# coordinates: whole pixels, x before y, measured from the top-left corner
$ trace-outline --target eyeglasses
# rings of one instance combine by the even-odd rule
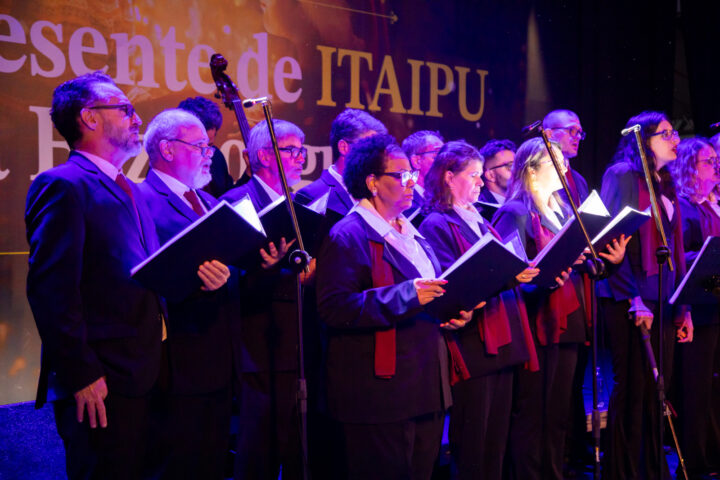
[[[704,163],[716,169],[720,168],[720,159],[716,156],[714,157],[709,157],[705,159],[699,160],[698,163]]]
[[[581,139],[579,140],[584,140],[586,137],[586,131],[585,133],[582,129],[575,127],[553,127],[548,129],[556,130],[558,129],[567,131],[567,132],[571,137],[575,137]]]
[[[127,103],[125,104],[103,105],[85,107],[92,110],[96,109],[100,110],[101,109],[114,109],[123,110],[125,116],[132,118],[136,113],[135,109],[132,104]]]
[[[419,176],[419,170],[410,171],[406,171],[408,170],[400,172],[385,172],[376,176],[380,176],[387,175],[400,180],[402,186],[406,187],[408,182],[412,179],[413,183],[417,183]]]
[[[200,150],[202,156],[206,156],[207,157],[212,156],[213,151],[214,147],[206,145],[202,145],[190,143],[185,141],[181,139],[168,139],[168,141],[172,141],[179,142],[186,145],[196,148]]]
[[[503,164],[497,165],[486,170],[487,171],[494,170],[500,168],[506,168],[509,170],[511,170],[513,162],[514,161],[510,161]]]
[[[278,147],[278,151],[288,153],[293,160],[302,154],[303,158],[307,158],[307,147]],[[267,150],[272,150],[272,147],[266,147]]]
[[[424,152],[418,152],[417,154],[418,156],[422,156],[426,155],[431,154],[437,155],[441,149],[442,148],[438,148],[438,149],[429,150]]]
[[[676,139],[679,138],[679,133],[677,130],[671,129],[667,129],[662,131],[654,133],[649,135],[651,137],[657,136],[661,136],[662,139],[667,141],[672,139]]]

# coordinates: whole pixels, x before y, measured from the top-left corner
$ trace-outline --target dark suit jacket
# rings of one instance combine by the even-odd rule
[[[579,202],[582,203],[587,197],[589,193],[589,189],[586,181],[575,169],[569,168],[567,172],[571,174],[578,192]],[[559,193],[562,199],[565,203],[569,205],[564,189],[560,189]],[[579,206],[579,204],[575,206]]]
[[[238,289],[238,296],[234,299],[243,306],[243,322],[231,322],[232,335],[234,344],[234,359],[236,371],[243,372],[292,371],[297,370],[297,308],[296,275],[288,269],[287,259],[284,259],[267,271],[258,267],[244,276],[244,281]],[[254,175],[245,185],[229,190],[221,199],[233,203],[248,195],[258,212],[272,201]],[[237,289],[231,287],[231,293]]]
[[[608,283],[614,300],[626,300],[638,295],[647,300],[658,300],[657,275],[647,276],[642,267],[641,247],[639,235],[635,234],[626,247],[626,254],[617,272],[608,278]],[[642,178],[639,173],[632,170],[627,163],[622,162],[611,166],[604,174],[602,184],[601,197],[609,212],[614,216],[626,205],[638,210],[639,206],[638,178]],[[675,272],[670,272],[667,262],[663,271],[664,298],[671,295],[676,283]],[[678,215],[673,215],[673,220],[669,221],[666,215],[662,214],[664,227],[670,249],[674,251],[674,242],[673,229],[677,221]],[[660,201],[662,212],[665,209]],[[678,209],[677,201],[673,208]]]
[[[509,200],[497,212],[494,220],[495,226],[501,236],[505,238],[517,229],[529,260],[533,259],[539,251],[536,244],[530,218],[530,213],[526,206],[520,200]],[[580,343],[586,341],[586,322],[584,310],[584,294],[582,280],[579,274],[573,270],[570,279],[573,285],[581,307],[567,317],[567,330],[560,335],[560,343]],[[523,293],[531,328],[535,331],[536,326],[535,319],[540,309],[547,301],[550,290],[543,288],[538,288],[532,285],[520,285]],[[541,215],[541,224],[552,232],[556,234],[559,230]],[[565,219],[559,219],[563,223],[569,218],[567,215]]]
[[[400,421],[429,413],[443,411],[443,379],[448,373],[441,371],[440,355],[447,357],[437,320],[425,312],[419,303],[412,280],[421,276],[416,268],[380,237],[356,212],[347,216],[335,225],[322,248],[317,261],[318,310],[322,321],[327,324],[329,340],[327,364],[328,403],[331,414],[341,422],[358,423],[383,423]],[[374,374],[374,333],[391,327],[396,327],[396,374],[390,379],[377,378]],[[394,285],[373,289],[369,240],[384,243],[384,259],[393,267]],[[421,240],[421,244],[438,270],[437,261],[429,246]]]
[[[40,378],[36,405],[40,406],[46,401],[70,395],[105,375],[111,396],[113,391],[130,396],[141,396],[148,392],[156,380],[160,365],[162,301],[157,295],[130,278],[130,270],[159,246],[148,209],[135,185],[131,184],[137,206],[142,232],[127,194],[89,160],[73,151],[67,162],[39,175],[30,186],[27,198],[25,218],[30,249],[27,294],[43,344]]]
[[[168,356],[170,365],[171,391],[181,394],[194,394],[212,392],[229,385],[232,373],[232,352],[229,322],[223,309],[227,294],[226,286],[214,292],[204,292],[199,290],[183,301],[168,303]],[[148,205],[155,224],[160,242],[165,243],[199,217],[183,200],[170,190],[151,168],[148,174],[146,180],[138,186]],[[209,210],[217,204],[217,200],[203,191],[196,191],[202,201]]]
[[[679,197],[679,202],[681,214],[686,263],[688,270],[697,256],[705,241],[702,230],[701,223],[701,218],[697,204],[690,202],[686,197]],[[694,326],[714,324],[720,323],[720,305],[716,304],[714,305],[692,305],[692,318]]]
[[[494,204],[498,204],[497,200],[493,195],[492,193],[485,185],[481,190],[480,194],[478,198],[478,201]]]
[[[487,353],[478,328],[478,319],[477,314],[473,320],[464,327],[451,333],[455,339],[471,376],[477,376],[495,372],[505,367],[527,361],[529,356],[524,339],[518,302],[513,289],[509,289],[499,294],[508,314],[512,338],[511,344],[499,348],[497,355]],[[442,270],[449,268],[463,253],[454,238],[450,225],[456,225],[464,239],[471,245],[478,241],[479,237],[475,233],[460,217],[453,209],[445,212],[434,212],[427,216],[419,230],[426,238],[439,260]],[[487,227],[481,224],[481,230],[484,234],[488,232]]]
[[[331,191],[328,201],[328,208],[344,216],[353,206],[353,201],[348,193],[327,170],[323,170],[319,178],[297,192],[296,199],[300,204],[307,205],[322,197],[326,192]]]

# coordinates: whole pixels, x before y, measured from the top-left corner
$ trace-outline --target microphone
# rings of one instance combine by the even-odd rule
[[[252,98],[243,100],[242,105],[245,108],[249,108],[254,105],[261,103],[269,102],[268,101],[268,97],[259,97],[257,98]]]
[[[528,135],[535,132],[541,125],[541,122],[542,121],[538,120],[522,128],[521,133],[523,135]]]
[[[633,125],[633,126],[626,128],[621,131],[622,136],[626,136],[631,133],[637,131],[639,132],[641,130],[641,126],[638,124]]]

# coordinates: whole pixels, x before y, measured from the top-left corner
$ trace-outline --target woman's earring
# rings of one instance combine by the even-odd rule
[[[377,196],[378,193],[376,189],[373,189],[372,192],[372,194],[374,197]]]

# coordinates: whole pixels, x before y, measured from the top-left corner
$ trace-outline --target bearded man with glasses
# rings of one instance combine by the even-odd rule
[[[158,239],[147,207],[135,185],[124,176],[122,165],[141,151],[139,128],[142,122],[127,97],[106,74],[95,72],[71,79],[58,86],[53,93],[51,115],[54,126],[65,139],[71,150],[68,161],[39,175],[30,186],[27,198],[25,218],[30,249],[27,294],[42,342],[41,367],[36,404],[38,408],[48,401],[53,403],[56,425],[65,449],[67,477],[72,478],[141,478],[148,457],[149,415],[161,369],[161,345],[164,321],[164,303],[156,293],[141,286],[130,277],[130,269],[158,248]]]

